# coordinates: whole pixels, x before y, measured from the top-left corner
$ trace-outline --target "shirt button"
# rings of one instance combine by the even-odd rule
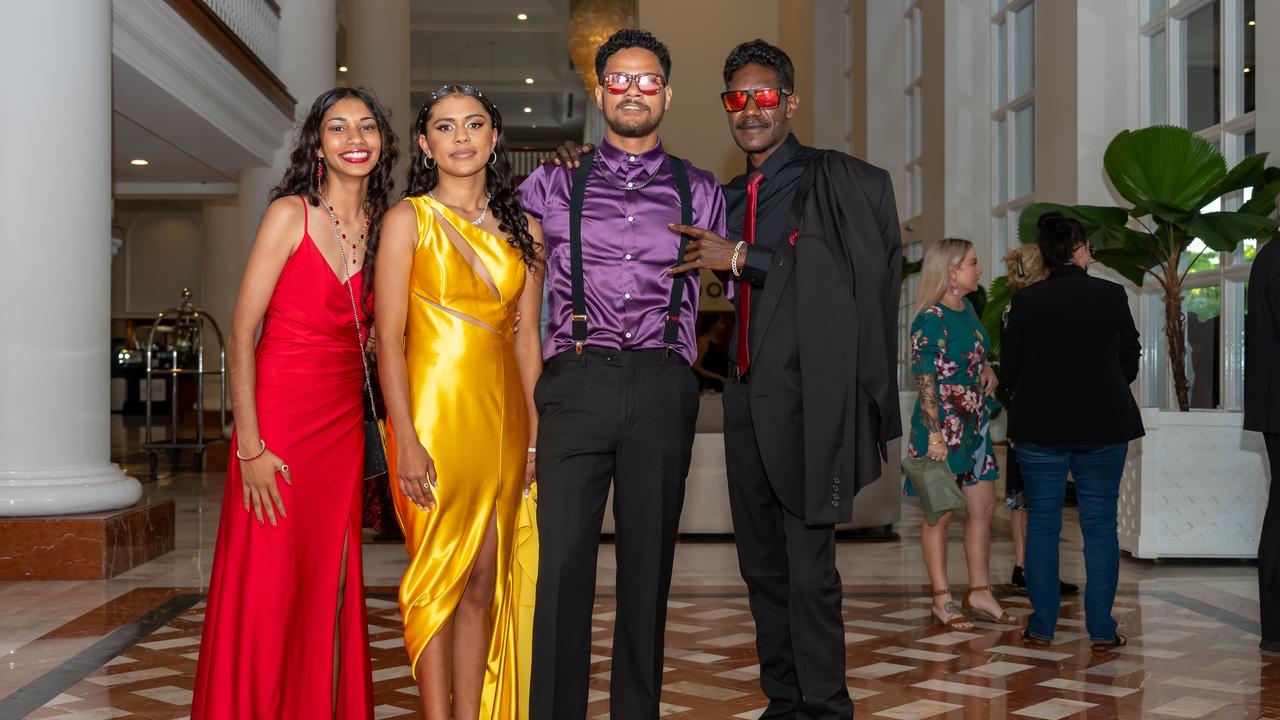
[[[627,216],[627,221],[630,223],[634,223],[634,217],[632,216]]]
[[[629,182],[625,185],[628,189],[632,189],[634,186],[634,182]]]
[[[627,332],[623,335],[628,339],[632,337],[632,333],[631,332]]]
[[[631,294],[629,293],[625,293],[624,295],[624,299],[631,299]]]
[[[626,254],[624,257],[625,260],[630,260],[632,259],[632,255],[630,254]]]
[[[636,157],[634,155],[630,155],[632,156],[629,156],[629,161],[634,162],[636,161]]]

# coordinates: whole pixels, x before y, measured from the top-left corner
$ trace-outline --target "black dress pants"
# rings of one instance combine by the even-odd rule
[[[617,720],[649,720],[659,717],[666,613],[674,550],[690,459],[698,404],[698,382],[686,361],[659,350],[622,351],[588,347],[581,357],[570,350],[549,360],[535,389],[535,404],[540,415],[537,469],[540,554],[534,623],[530,699],[530,720],[581,720],[586,716],[597,559],[604,510],[612,483],[617,570],[616,607],[611,673],[611,717]]]
[[[1259,595],[1262,641],[1280,642],[1280,433],[1266,433],[1265,438],[1271,473],[1269,496],[1261,532],[1257,560],[1259,583]]]
[[[748,587],[750,607],[755,620],[762,689],[770,702],[761,720],[782,718],[804,720],[850,720],[854,707],[846,689],[842,584],[836,565],[834,525],[810,526],[780,503],[765,472],[748,403],[749,385],[729,379],[724,394],[724,418],[729,497],[741,574]],[[773,479],[777,482],[805,482],[798,463],[793,477]]]

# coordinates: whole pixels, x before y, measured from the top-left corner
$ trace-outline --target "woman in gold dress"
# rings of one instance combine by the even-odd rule
[[[380,378],[389,413],[388,454],[393,499],[411,560],[398,592],[407,648],[426,719],[515,720],[526,716],[532,606],[537,554],[531,503],[537,418],[531,394],[542,367],[539,338],[542,273],[540,226],[523,212],[515,195],[497,107],[471,86],[448,85],[432,94],[419,113],[407,197],[388,212],[382,230],[375,284],[375,310]]]

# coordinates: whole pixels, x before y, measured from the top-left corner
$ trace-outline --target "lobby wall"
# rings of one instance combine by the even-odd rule
[[[721,183],[744,171],[744,156],[732,141],[718,94],[723,91],[723,63],[730,50],[740,42],[758,37],[784,48],[796,66],[796,92],[802,104],[793,121],[793,129],[801,142],[812,142],[813,118],[809,96],[813,87],[813,0],[642,0],[638,3],[640,26],[654,33],[669,48],[672,58],[672,104],[664,119],[661,132],[665,148],[714,173]]]

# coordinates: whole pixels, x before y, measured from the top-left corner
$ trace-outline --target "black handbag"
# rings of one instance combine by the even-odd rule
[[[365,388],[369,403],[369,412],[364,423],[365,444],[364,459],[364,479],[368,481],[388,472],[384,422],[377,417],[377,408],[374,397],[368,359],[365,350],[365,338],[354,293],[350,281],[350,273],[337,221],[332,209],[324,199],[320,197],[320,203],[328,215],[337,242],[344,271],[345,282],[351,302],[357,333],[357,345],[360,352],[366,381]]]

